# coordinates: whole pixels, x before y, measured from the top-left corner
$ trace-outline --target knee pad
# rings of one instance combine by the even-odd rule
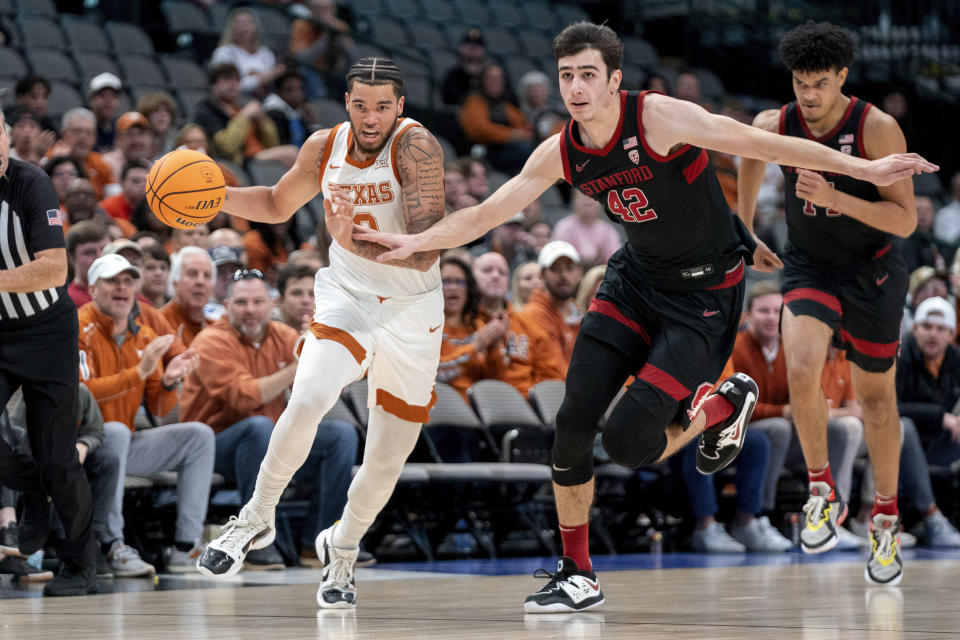
[[[552,475],[554,482],[562,486],[572,486],[587,483],[593,476],[593,446],[597,430],[597,418],[594,407],[587,401],[579,400],[568,395],[563,402],[557,416],[555,437],[552,452]]]
[[[636,468],[656,462],[664,452],[667,442],[665,430],[677,417],[679,406],[678,402],[644,381],[637,379],[623,397],[604,426],[602,442],[605,450],[614,462],[629,468]]]

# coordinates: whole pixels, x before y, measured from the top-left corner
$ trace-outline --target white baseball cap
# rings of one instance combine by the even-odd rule
[[[102,278],[109,279],[127,271],[137,279],[141,278],[141,271],[120,254],[113,253],[111,254],[103,255],[92,263],[87,275],[88,284],[91,288],[96,281]]]
[[[104,89],[109,88],[119,91],[122,90],[122,82],[116,75],[109,72],[103,72],[93,77],[90,81],[88,87],[88,96],[95,95]]]
[[[580,265],[581,261],[579,254],[572,244],[565,241],[553,241],[546,244],[541,250],[538,257],[538,264],[541,269],[549,269],[560,257],[567,257],[575,263]]]
[[[914,319],[915,324],[926,323],[943,326],[955,331],[956,329],[956,313],[954,308],[948,301],[941,297],[933,297],[925,300],[918,305]]]

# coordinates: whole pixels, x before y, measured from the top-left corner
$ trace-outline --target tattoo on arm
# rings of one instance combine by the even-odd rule
[[[422,232],[443,218],[444,210],[443,152],[435,137],[423,127],[415,127],[402,135],[398,147],[397,160],[397,171],[402,182],[401,205],[403,209],[407,233],[414,234]],[[425,271],[431,267],[439,256],[439,251],[417,252],[404,260],[391,261],[387,264]],[[362,241],[354,241],[355,253],[371,259],[388,250],[380,245]]]

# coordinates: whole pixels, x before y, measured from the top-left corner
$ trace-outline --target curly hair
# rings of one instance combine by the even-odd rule
[[[855,51],[855,44],[850,34],[842,28],[827,22],[816,23],[811,20],[804,24],[798,26],[785,34],[779,45],[779,53],[784,64],[790,71],[811,72],[831,70],[839,71],[852,63]]]

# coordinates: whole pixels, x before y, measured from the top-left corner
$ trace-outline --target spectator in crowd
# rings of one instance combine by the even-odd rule
[[[929,266],[939,270],[945,270],[952,261],[957,247],[944,244],[933,236],[933,227],[935,216],[935,206],[933,201],[929,196],[921,195],[915,195],[915,206],[917,214],[917,226],[913,233],[905,238],[896,238],[895,245],[905,262],[909,272],[913,272],[921,266]]]
[[[696,74],[690,71],[683,71],[677,75],[675,83],[673,96],[678,99],[700,104],[702,99],[700,80]]]
[[[532,292],[543,284],[540,273],[540,267],[537,262],[530,260],[522,263],[515,268],[511,277],[510,300],[514,308],[518,311],[522,310],[530,298]]]
[[[146,180],[150,170],[150,163],[144,159],[132,159],[124,164],[119,174],[121,178],[121,193],[115,195],[103,200],[100,205],[112,218],[130,222],[134,208],[145,199]],[[125,234],[130,235],[137,230],[131,223]]]
[[[268,117],[258,100],[251,100],[241,107],[239,102],[240,90],[240,73],[234,63],[225,62],[212,65],[208,73],[210,96],[197,105],[193,119],[203,130],[208,140],[212,141],[212,155],[219,156],[239,164],[250,158],[281,161],[287,167],[291,167],[298,149],[288,145],[279,146],[279,135],[273,120]]]
[[[289,263],[279,270],[277,287],[279,294],[274,312],[274,319],[282,322],[301,334],[308,330],[314,313],[314,283],[316,270],[305,264],[295,264]]]
[[[486,157],[492,166],[498,170],[512,174],[518,172],[534,149],[534,133],[522,110],[509,99],[503,68],[497,64],[489,64],[482,69],[480,87],[466,97],[460,109],[459,118],[460,126],[470,143],[486,145]]]
[[[506,259],[500,253],[488,252],[475,259],[472,270],[480,295],[478,317],[485,325],[495,321],[505,322],[508,327],[507,335],[493,347],[490,357],[503,363],[497,378],[509,383],[526,395],[530,388],[541,381],[550,379],[563,380],[565,371],[564,360],[560,345],[551,341],[544,331],[517,312],[506,298],[508,283],[508,268]]]
[[[142,114],[147,118],[152,136],[152,145],[148,157],[156,158],[170,151],[175,148],[176,132],[174,125],[178,121],[179,111],[175,99],[168,93],[164,91],[152,91],[141,96],[136,105],[136,111]]]
[[[131,111],[123,114],[116,120],[115,127],[116,147],[110,151],[103,154],[103,158],[110,166],[114,176],[119,176],[124,165],[133,162],[148,162],[153,156],[153,135],[150,123],[146,116],[136,111]]]
[[[463,172],[463,168],[462,163],[455,161],[451,161],[444,164],[445,212],[450,213],[477,204],[477,200],[469,194],[467,180]]]
[[[55,141],[49,134],[53,132],[44,132],[32,112],[25,109],[13,111],[5,120],[10,128],[10,157],[34,164],[39,164]]]
[[[524,318],[544,331],[551,342],[560,345],[564,363],[562,369],[565,376],[572,354],[581,319],[581,315],[573,299],[583,277],[583,267],[577,250],[569,243],[562,241],[553,241],[545,246],[539,254],[538,262],[541,272],[542,287],[533,291],[521,314]]]
[[[200,549],[199,544],[208,501],[214,460],[214,438],[209,426],[196,422],[177,423],[134,432],[134,419],[141,402],[154,415],[167,415],[177,402],[177,389],[181,382],[200,362],[195,352],[187,351],[174,358],[164,367],[160,360],[174,342],[174,335],[159,336],[131,315],[135,301],[135,282],[141,273],[120,255],[110,254],[97,259],[90,268],[89,277],[93,301],[79,311],[81,360],[80,377],[97,401],[105,422],[106,438],[101,448],[114,452],[120,461],[119,478],[129,475],[152,476],[167,470],[177,470],[177,518],[174,546],[165,550],[167,571],[193,571]],[[123,485],[122,481],[109,507],[107,560],[124,571],[149,574],[154,572],[123,539]]]
[[[593,266],[587,271],[582,280],[578,289],[576,297],[576,303],[581,315],[585,315],[588,311],[591,304],[604,277],[606,269],[606,264]]]
[[[478,318],[479,293],[469,265],[455,254],[445,254],[440,261],[441,274],[444,297],[444,322],[440,361],[436,380],[453,386],[468,401],[467,390],[475,381],[496,375],[502,364],[496,349],[498,343],[505,339],[509,326],[506,317],[496,317],[486,324]]]
[[[64,204],[67,188],[73,180],[79,177],[86,177],[82,165],[72,158],[68,156],[55,156],[47,162],[45,168],[53,183],[60,203],[61,208],[66,209]],[[65,227],[64,232],[68,231],[68,221],[65,220]]]
[[[34,118],[39,124],[45,135],[51,142],[48,146],[52,145],[58,133],[58,128],[56,123],[50,116],[48,112],[49,99],[51,87],[49,82],[45,77],[37,75],[27,75],[18,80],[14,89],[16,108],[26,110],[33,114]]]
[[[786,371],[786,364],[779,327],[779,321],[783,298],[778,284],[769,280],[755,282],[747,292],[745,304],[746,329],[737,336],[732,359],[734,370],[750,375],[758,383],[759,395],[749,429],[765,434],[770,444],[769,460],[764,477],[763,510],[770,514],[775,509],[777,487],[780,474],[785,466],[804,468],[798,440],[793,425]],[[839,491],[848,500],[852,483],[853,464],[863,436],[862,424],[841,420],[828,420],[827,429],[830,461]]]
[[[183,229],[177,227],[171,231],[168,253],[172,255],[187,246],[206,247],[206,240],[210,233],[209,227],[204,223],[195,227]]]
[[[252,9],[245,7],[233,9],[227,18],[227,23],[218,46],[212,53],[211,64],[229,63],[238,70],[240,79],[240,88],[243,93],[261,99],[266,96],[275,79],[286,70],[284,65],[277,63],[275,53],[261,43],[261,29],[258,17]]]
[[[356,59],[355,44],[350,34],[350,26],[336,15],[336,6],[333,0],[308,0],[307,4],[311,16],[299,18],[293,21],[290,28],[289,55],[299,64],[298,69],[306,81],[309,99],[337,98],[346,91],[345,73]]]
[[[225,312],[225,305],[228,291],[234,274],[239,270],[245,269],[247,265],[245,254],[245,249],[242,244],[238,248],[224,244],[219,244],[208,249],[216,269],[216,279],[213,294],[204,309],[204,316],[212,320],[218,320]],[[226,237],[224,241],[230,241]]]
[[[329,266],[327,262],[319,251],[311,249],[299,249],[290,253],[287,263],[289,265],[305,265],[310,267],[314,274],[320,269]]]
[[[480,79],[481,73],[487,61],[485,43],[481,33],[478,29],[472,28],[465,33],[456,50],[457,64],[448,71],[442,82],[441,94],[444,104],[451,105],[460,105],[469,94],[480,89]]]
[[[571,201],[573,212],[556,223],[553,232],[553,239],[567,242],[573,245],[581,256],[586,266],[592,266],[606,263],[612,254],[622,246],[622,241],[618,232],[604,217],[603,205],[579,191],[575,190]]]
[[[529,260],[535,260],[538,253],[532,237],[523,229],[524,217],[522,213],[517,213],[514,217],[492,229],[487,235],[483,244],[472,247],[471,252],[475,255],[481,255],[489,250],[499,253],[505,257],[511,270]]]
[[[96,123],[96,140],[93,146],[94,150],[100,153],[105,153],[113,149],[115,145],[115,123],[122,84],[121,80],[114,74],[107,72],[103,72],[92,78],[89,83],[87,96],[89,109],[94,114]]]
[[[211,323],[204,317],[204,308],[212,296],[216,276],[213,261],[208,252],[203,248],[188,245],[174,255],[169,277],[173,290],[173,297],[160,311],[184,346],[189,347],[199,332]]]
[[[138,239],[138,243],[144,250],[144,262],[142,270],[142,279],[141,292],[149,301],[154,308],[160,309],[167,303],[167,288],[171,263],[169,255],[160,243],[155,241],[144,243]]]
[[[272,305],[268,288],[257,270],[239,271],[231,284],[225,316],[199,334],[192,346],[199,356],[200,364],[185,383],[181,401],[182,416],[209,424],[216,433],[216,471],[237,484],[242,501],[249,501],[253,493],[260,464],[266,454],[271,432],[286,403],[286,395],[294,379],[297,367],[294,352],[299,333],[282,323],[269,320]],[[353,426],[344,422],[326,419],[321,422],[306,462],[293,478],[295,482],[309,481],[316,486],[301,537],[304,551],[312,549],[315,535],[337,520],[344,506],[358,447],[358,434]],[[274,545],[246,554],[246,568],[283,568],[282,560]]]
[[[960,243],[960,172],[956,172],[951,179],[951,201],[937,211],[933,228],[935,238],[949,245],[956,246]]]
[[[94,150],[97,133],[95,115],[83,106],[67,111],[62,118],[61,138],[48,153],[49,156],[67,155],[83,166],[87,178],[92,184],[96,192],[98,201],[119,191],[113,171],[101,154]]]
[[[518,96],[519,105],[527,120],[534,129],[536,143],[541,142],[560,130],[567,119],[551,102],[551,90],[552,82],[545,73],[538,71],[529,71],[521,78],[518,84]]]
[[[651,91],[656,91],[668,95],[673,95],[669,83],[665,77],[659,73],[653,71],[647,78],[645,84],[645,89]]]
[[[456,161],[461,165],[461,173],[465,177],[467,184],[467,193],[471,196],[478,202],[484,201],[490,194],[489,169],[486,163],[482,160],[469,156],[463,156]]]
[[[764,476],[769,460],[771,443],[762,432],[750,429],[746,433],[742,449],[733,464],[736,469],[736,503],[734,519],[728,530],[715,518],[719,510],[713,476],[699,473],[696,469],[696,443],[689,444],[681,452],[678,463],[682,470],[688,497],[695,521],[691,542],[692,550],[708,553],[777,552],[787,551],[794,545],[771,524],[768,516],[763,515]],[[732,362],[728,362],[720,380],[732,374],[735,370]]]
[[[207,249],[209,250],[217,246],[224,245],[239,252],[242,266],[246,266],[248,262],[248,256],[246,252],[246,247],[243,241],[242,235],[236,230],[229,228],[222,228],[211,232],[207,239]]]
[[[533,224],[528,231],[531,241],[533,249],[538,254],[551,241],[552,229],[548,223],[544,221],[538,221]]]
[[[953,288],[950,274],[944,271],[940,271],[928,266],[921,266],[913,271],[910,275],[908,283],[908,293],[901,323],[901,342],[903,342],[912,331],[914,310],[925,300],[934,297],[940,297],[951,300]]]
[[[70,224],[86,220],[95,220],[107,227],[111,239],[122,237],[136,231],[133,225],[128,221],[113,218],[98,204],[96,192],[90,181],[84,178],[75,178],[66,189],[63,207],[71,223],[64,226],[69,229]]]
[[[268,96],[263,104],[263,108],[275,124],[279,135],[279,143],[283,145],[293,145],[299,149],[312,131],[312,126],[316,121],[311,108],[306,99],[303,76],[295,72],[286,72],[276,79],[276,91]]]
[[[73,278],[68,287],[68,293],[78,309],[92,300],[89,290],[87,277],[89,269],[93,262],[100,257],[103,249],[111,240],[109,233],[105,225],[97,221],[87,220],[74,224],[66,235],[66,247],[69,265],[73,273]]]
[[[258,269],[272,286],[276,283],[278,270],[287,262],[290,253],[294,248],[289,232],[292,219],[275,224],[252,222],[250,230],[244,234],[243,241],[247,252],[249,268]]]

